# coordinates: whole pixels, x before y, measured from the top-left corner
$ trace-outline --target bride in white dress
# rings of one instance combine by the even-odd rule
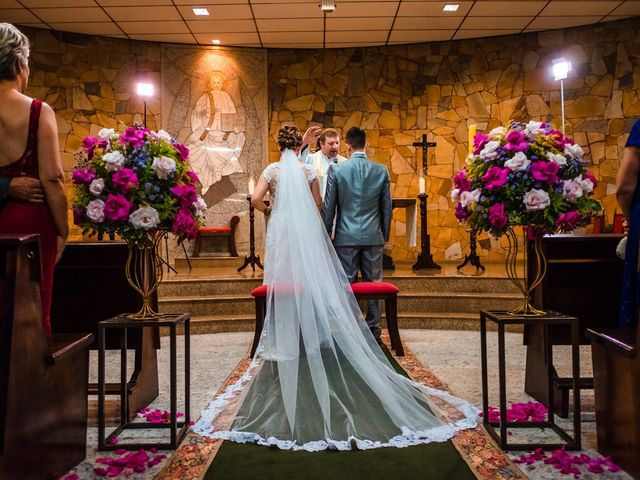
[[[459,430],[476,426],[477,410],[466,402],[440,390],[424,387],[397,373],[387,359],[367,327],[330,239],[323,226],[318,208],[320,201],[318,181],[314,169],[299,161],[297,152],[303,140],[295,127],[283,127],[278,134],[278,143],[282,153],[280,161],[265,168],[254,193],[256,208],[270,215],[265,245],[264,282],[267,286],[267,313],[259,347],[247,373],[210,404],[194,427],[195,432],[214,438],[276,446],[282,449],[314,451],[328,449],[346,450],[404,446],[448,440]],[[216,418],[233,395],[245,388],[249,389],[230,429],[215,429]],[[271,195],[273,210],[269,211],[261,201],[268,190]]]

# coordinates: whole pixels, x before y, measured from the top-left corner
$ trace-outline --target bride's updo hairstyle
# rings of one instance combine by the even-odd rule
[[[302,143],[302,136],[299,130],[294,126],[284,126],[278,131],[277,141],[280,151],[284,151],[285,149],[289,149],[294,150],[299,147]]]

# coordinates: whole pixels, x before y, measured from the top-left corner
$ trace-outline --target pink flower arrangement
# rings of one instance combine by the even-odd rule
[[[455,215],[460,220],[467,220],[474,228],[500,236],[513,226],[524,226],[536,236],[560,231],[567,232],[589,223],[592,216],[601,210],[600,203],[591,198],[597,183],[592,173],[588,170],[582,149],[570,139],[546,123],[532,121],[528,123],[513,122],[509,128],[497,127],[487,134],[477,133],[473,140],[473,153],[469,155],[465,168],[454,176],[451,196],[455,204]]]
[[[71,177],[75,192],[73,208],[74,222],[90,234],[101,233],[116,233],[126,240],[142,244],[149,236],[156,231],[173,232],[180,242],[186,239],[194,239],[206,208],[205,202],[198,194],[198,177],[190,168],[188,161],[188,149],[163,131],[155,132],[139,126],[127,127],[121,135],[110,129],[102,129],[97,136],[86,137],[82,142],[83,148]]]

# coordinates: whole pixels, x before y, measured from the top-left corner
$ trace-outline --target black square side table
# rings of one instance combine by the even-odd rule
[[[483,416],[483,424],[489,433],[504,451],[515,450],[529,450],[535,448],[541,448],[548,450],[564,447],[568,450],[577,450],[581,449],[580,398],[579,347],[580,343],[579,332],[579,319],[575,317],[556,312],[548,312],[544,315],[538,316],[524,316],[501,311],[480,311],[481,359]],[[506,391],[505,330],[505,326],[515,324],[544,325],[545,350],[549,367],[547,374],[547,380],[550,394],[547,420],[542,422],[506,422],[507,402]],[[574,407],[573,418],[573,437],[555,423],[555,413],[553,399],[553,365],[552,346],[549,340],[549,326],[563,324],[569,325],[571,330],[572,364],[572,382]],[[487,321],[497,323],[498,337],[499,399],[500,422],[489,422],[488,410]],[[553,430],[565,443],[543,444],[509,444],[507,428],[545,428]],[[499,435],[495,430],[499,426]]]
[[[156,448],[161,449],[176,449],[189,429],[190,419],[190,316],[187,312],[182,314],[165,314],[157,318],[149,319],[131,319],[125,314],[99,322],[98,329],[98,447],[99,451],[122,449],[132,450]],[[170,336],[170,423],[130,422],[127,417],[127,404],[128,400],[127,389],[127,329],[143,327],[168,327]],[[120,423],[113,432],[105,438],[105,395],[106,391],[105,376],[105,329],[120,329],[121,372],[120,377]],[[113,440],[126,429],[156,429],[159,428],[170,428],[170,443],[121,443],[113,444]],[[185,408],[183,420],[177,421],[177,328],[182,324],[184,331],[184,356]]]

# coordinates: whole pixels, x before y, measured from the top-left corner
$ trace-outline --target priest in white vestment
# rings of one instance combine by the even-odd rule
[[[332,163],[341,163],[349,159],[338,154],[340,142],[340,138],[338,132],[334,129],[329,128],[322,130],[318,139],[319,148],[315,153],[310,153],[308,148],[303,151],[301,155],[302,160],[311,165],[315,168],[319,182],[321,196],[324,198],[326,187],[327,170]]]

